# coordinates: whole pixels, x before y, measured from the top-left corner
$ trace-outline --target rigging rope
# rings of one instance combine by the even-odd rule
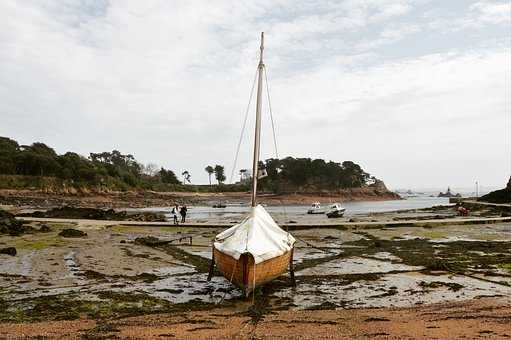
[[[270,98],[269,85],[267,77],[267,74],[266,67],[264,67],[265,83],[266,81],[266,88],[268,103],[269,110],[271,121],[273,136],[274,145],[275,151],[275,156],[277,159],[279,158],[276,138],[276,134],[274,120],[272,112],[271,102]]]
[[[235,170],[237,165],[238,158],[241,145],[243,138],[244,133],[246,126],[248,115],[250,109],[250,105],[252,101],[258,71],[256,70],[250,93],[249,100],[246,110],[244,119],[239,139],[237,147],[233,165],[229,182],[232,183],[234,175]]]
[[[267,78],[267,74],[266,65],[264,68],[265,81],[266,83],[266,88],[268,103],[269,110],[272,128],[274,146],[275,150],[275,159],[279,159],[278,149],[277,147],[276,132],[275,125],[272,111],[270,95],[269,87],[269,83]],[[284,213],[284,219],[287,220],[288,216],[287,217],[287,212],[284,204],[282,200],[280,200],[281,206]],[[289,236],[289,231],[287,226],[286,230]]]

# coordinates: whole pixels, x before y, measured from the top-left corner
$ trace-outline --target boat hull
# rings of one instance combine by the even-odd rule
[[[213,258],[217,268],[225,278],[242,289],[246,296],[258,286],[262,285],[280,276],[289,269],[292,264],[293,253],[293,249],[281,255],[257,264],[256,265],[252,255],[248,253],[244,254],[237,260],[213,247]]]
[[[328,212],[326,214],[328,218],[339,218],[344,216],[345,210],[346,209],[341,209],[343,210],[336,210]]]

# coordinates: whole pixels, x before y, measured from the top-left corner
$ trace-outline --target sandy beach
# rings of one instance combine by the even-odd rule
[[[511,305],[498,299],[487,298],[467,302],[436,304],[422,307],[402,308],[341,310],[297,311],[277,311],[257,321],[235,309],[224,308],[203,312],[187,312],[176,315],[170,314],[163,314],[98,321],[85,319],[70,321],[58,321],[12,324],[0,324],[0,336],[4,336],[8,339],[24,337],[42,337],[68,339],[128,338],[133,339],[275,339],[404,339],[434,339],[481,338],[504,339],[511,337],[510,324]]]

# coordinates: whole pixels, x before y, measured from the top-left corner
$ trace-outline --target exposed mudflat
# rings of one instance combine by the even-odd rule
[[[232,317],[232,324],[252,330],[259,323],[269,325],[277,332],[285,325],[299,332],[304,322],[291,327],[294,318],[301,316],[326,321],[333,327],[330,313],[342,313],[345,309],[384,308],[414,308],[441,303],[457,304],[495,298],[502,304],[511,303],[511,224],[449,226],[429,228],[416,227],[378,228],[361,232],[326,228],[292,231],[297,240],[294,261],[297,287],[291,287],[288,273],[257,290],[255,296],[247,300],[241,297],[241,292],[218,273],[210,283],[206,281],[211,253],[211,240],[221,229],[207,229],[184,227],[105,226],[99,222],[49,223],[50,231],[19,236],[0,236],[0,247],[17,247],[17,256],[0,255],[0,322],[0,337],[9,335],[14,326],[4,324],[44,321],[85,319],[104,320],[159,313],[186,315],[187,321],[174,320],[183,331],[189,331],[182,323],[192,324],[200,328],[192,333],[207,337],[220,328],[219,319],[210,313],[238,315]],[[165,245],[149,246],[136,243],[135,238],[149,236],[173,242]],[[121,334],[140,321],[126,321],[126,326],[116,320],[117,333],[95,328],[96,333]],[[57,235],[66,228],[81,229],[87,236],[68,238]],[[96,322],[83,321],[82,335],[97,326]],[[377,214],[370,218],[393,218],[397,215]],[[169,316],[158,316],[153,321],[164,319]],[[40,228],[39,223],[33,223],[34,230]]]

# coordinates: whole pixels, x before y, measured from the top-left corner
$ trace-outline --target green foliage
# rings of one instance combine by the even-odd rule
[[[93,187],[123,190],[134,188],[161,191],[180,191],[193,190],[199,192],[240,191],[249,190],[249,177],[245,169],[241,172],[242,182],[235,185],[225,185],[225,169],[223,165],[208,166],[204,169],[210,177],[214,173],[219,186],[182,185],[172,170],[161,168],[159,172],[148,171],[130,154],[123,154],[115,149],[111,152],[92,153],[86,158],[76,153],[68,152],[59,156],[53,149],[42,143],[34,143],[30,146],[20,145],[14,140],[0,136],[0,187],[7,188],[46,187],[44,186],[59,187],[68,186],[89,188]],[[340,163],[318,159],[288,157],[283,159],[269,159],[260,163],[260,168],[266,168],[268,176],[260,181],[260,189],[275,192],[285,192],[303,190],[332,190],[363,187],[370,181],[377,181],[351,160]],[[186,170],[182,173],[185,182],[190,180],[190,173]]]
[[[180,183],[173,171],[169,170],[167,170],[162,167],[158,174],[159,174],[160,177],[162,182],[164,183],[173,184],[178,184]]]
[[[260,162],[260,167],[265,167],[269,176],[261,181],[261,188],[272,191],[286,191],[290,189],[304,189],[327,190],[351,188],[356,188],[365,186],[372,177],[367,173],[357,164],[351,161],[344,161],[342,164],[331,161],[327,162],[321,159],[299,158],[288,157],[283,159],[268,159],[264,162]]]
[[[215,175],[215,177],[218,182],[218,184],[222,184],[226,179],[225,173],[224,166],[219,165],[215,165],[214,169]]]
[[[0,137],[0,173],[7,174],[16,174],[16,161],[14,157],[19,151],[19,146],[17,142],[8,138],[4,137]]]
[[[131,188],[158,189],[168,189],[168,185],[180,185],[173,171],[162,168],[157,174],[142,174],[143,166],[130,154],[125,155],[115,149],[111,152],[93,153],[87,158],[73,152],[68,152],[59,156],[53,149],[42,143],[36,142],[29,146],[20,145],[15,141],[5,137],[0,137],[0,175],[5,175],[0,182],[0,186],[20,188],[33,186],[38,187],[50,183],[58,186],[69,185],[78,187],[82,186],[86,187],[95,186],[124,190]],[[23,175],[17,178],[8,175]],[[49,178],[54,178],[60,181],[50,181]]]

